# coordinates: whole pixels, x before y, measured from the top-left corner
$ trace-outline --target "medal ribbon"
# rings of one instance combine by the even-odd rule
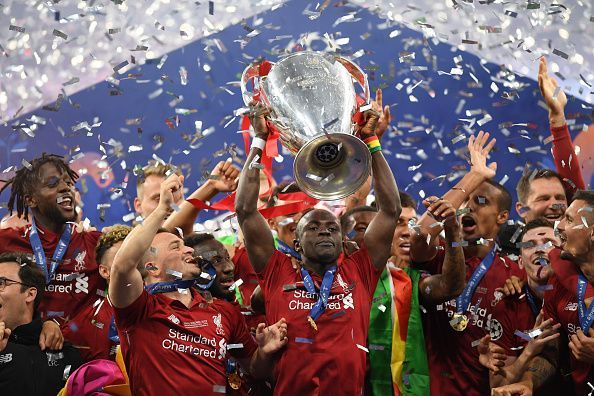
[[[578,279],[577,286],[578,308],[580,326],[583,332],[586,334],[594,321],[594,304],[591,304],[589,308],[586,311],[585,301],[584,303],[585,294],[588,282],[584,275],[580,273]]]
[[[537,307],[534,297],[531,292],[527,284],[524,287],[524,292],[526,296],[529,305],[531,309],[531,310],[535,316],[539,316],[538,315],[540,311],[540,308]]]
[[[277,241],[278,244],[276,248],[280,251],[285,254],[287,254],[294,258],[298,259],[296,260],[301,260],[301,255],[288,245],[281,240],[279,238]]]
[[[159,282],[145,286],[145,290],[150,294],[174,292],[180,289],[188,289],[193,286],[197,284],[198,279],[191,279],[187,280],[180,280]]]
[[[328,302],[328,298],[330,293],[335,274],[338,266],[334,265],[325,272],[319,294],[318,293],[312,278],[308,271],[303,267],[301,267],[301,273],[306,290],[310,293],[318,296],[318,299],[310,312],[309,317],[315,321],[325,310]]]
[[[484,276],[492,264],[495,256],[495,248],[493,248],[481,262],[479,266],[475,269],[471,277],[467,283],[463,291],[456,299],[456,313],[462,314],[467,310],[472,297],[480,281]]]
[[[48,270],[46,258],[36,225],[34,216],[33,215],[29,236],[30,242],[36,259],[36,263],[39,268],[41,268],[45,275],[47,284],[49,284],[56,271],[60,261],[61,261],[65,254],[69,244],[71,236],[71,229],[70,224],[66,226],[61,236],[53,255],[49,269]]]

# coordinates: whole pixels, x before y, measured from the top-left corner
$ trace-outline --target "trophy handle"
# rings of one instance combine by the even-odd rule
[[[355,80],[359,83],[363,90],[365,98],[367,104],[370,100],[370,93],[368,81],[367,76],[359,66],[350,60],[342,57],[336,56],[335,59],[342,64]]]
[[[260,70],[261,63],[256,64],[252,64],[247,67],[242,74],[240,84],[243,101],[246,106],[254,100],[256,93],[249,90],[247,86],[249,82],[253,79],[255,79],[255,90],[260,90],[260,79],[266,76],[261,75]],[[269,63],[273,66],[275,64],[272,62]]]

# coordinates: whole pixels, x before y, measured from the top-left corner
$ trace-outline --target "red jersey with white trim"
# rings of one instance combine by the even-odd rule
[[[256,350],[257,346],[238,310],[226,301],[215,299],[210,303],[196,291],[192,290],[192,301],[190,307],[186,307],[183,303],[160,294],[151,295],[144,291],[135,302],[125,308],[115,308],[116,323],[121,341],[122,351],[130,379],[131,390],[134,395],[205,394],[225,394],[227,381],[225,362],[227,357],[227,350],[235,359],[250,358]]]
[[[262,274],[262,287],[264,291],[267,323],[274,323],[284,317],[288,325],[288,344],[277,358],[274,375],[276,381],[274,395],[361,395],[364,390],[367,353],[367,336],[372,298],[382,271],[375,269],[369,257],[367,250],[364,246],[352,255],[339,261],[326,309],[316,321],[318,331],[314,330],[307,320],[308,316],[318,297],[308,293],[304,287],[300,272],[294,269],[290,258],[281,252],[275,250]],[[320,276],[310,271],[311,276],[318,288],[322,281]]]
[[[544,296],[544,315],[545,319],[551,318],[557,323],[561,324],[561,332],[562,336],[560,342],[568,344],[570,336],[576,334],[577,330],[581,329],[580,325],[578,309],[577,288],[577,282],[579,273],[575,264],[560,258],[560,249],[553,249],[549,254],[550,261],[554,272],[549,279],[549,284],[553,289],[546,290]],[[575,395],[584,395],[592,391],[587,384],[588,381],[594,385],[594,376],[591,372],[591,366],[576,359],[570,351],[569,356],[569,368],[575,388]],[[585,297],[587,299],[594,296],[594,290],[590,284],[588,284]],[[588,331],[582,330],[588,337]]]
[[[91,309],[94,302],[105,293],[106,282],[99,274],[95,256],[95,248],[101,233],[97,231],[88,231],[79,232],[73,229],[70,242],[63,258],[50,282],[45,289],[44,295],[39,307],[39,311],[42,319],[54,318],[60,323],[66,339],[76,345],[93,345],[97,335],[97,327],[92,325],[89,321],[78,321],[75,325],[77,335],[73,338],[69,338],[74,329],[67,329],[73,319],[79,315],[83,315]],[[9,252],[20,252],[34,254],[29,238],[30,226],[25,228],[0,230],[0,253]],[[47,259],[48,271],[49,264],[60,239],[59,235],[37,225],[39,237]],[[81,349],[84,359],[88,353]]]
[[[515,301],[503,299],[503,293],[495,290],[513,275],[523,278],[524,274],[517,264],[508,258],[496,254],[492,264],[478,284],[471,299],[469,311],[464,314],[469,318],[465,331],[455,331],[450,324],[456,309],[456,299],[427,308],[425,323],[425,336],[429,361],[431,389],[431,395],[458,395],[462,396],[490,394],[488,369],[480,365],[478,351],[472,344],[489,333],[493,341],[514,354],[521,352],[513,349],[523,346],[522,339],[513,334],[516,329],[524,331],[529,329],[532,319],[528,308],[520,317],[512,318],[507,310],[514,309]],[[423,267],[433,273],[441,273],[445,252],[441,249],[435,258]],[[476,257],[466,258],[466,280],[468,281],[483,259]]]

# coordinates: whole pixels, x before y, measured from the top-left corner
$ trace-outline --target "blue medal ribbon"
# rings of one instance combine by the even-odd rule
[[[456,299],[456,313],[462,314],[466,312],[469,306],[472,297],[479,283],[489,269],[493,262],[495,255],[495,248],[493,248],[481,262],[477,268],[474,271],[471,277],[467,283],[463,291]]]
[[[586,289],[588,284],[588,282],[584,275],[580,273],[578,278],[577,287],[578,308],[578,312],[579,316],[580,326],[584,334],[588,334],[589,329],[594,321],[594,304],[590,304],[590,308],[586,309],[585,301],[584,301]]]
[[[34,216],[33,216],[29,234],[29,238],[35,257],[37,266],[41,269],[45,275],[47,284],[49,284],[65,254],[69,244],[71,236],[71,227],[67,224],[61,236],[53,255],[49,270],[48,268],[45,254],[39,235],[38,229],[37,229]]]
[[[531,310],[535,316],[538,316],[540,309],[536,304],[535,298],[531,292],[527,284],[524,287],[524,292],[526,296],[529,305],[531,309]]]
[[[326,270],[324,275],[319,294],[317,291],[312,278],[308,271],[302,266],[301,269],[301,273],[303,280],[304,286],[308,292],[318,296],[318,299],[310,312],[309,317],[315,321],[325,310],[328,302],[328,298],[330,293],[335,274],[337,270],[337,266],[335,265]]]
[[[113,342],[120,345],[120,341],[115,322],[115,316],[112,316],[109,327],[108,334],[108,338]]]
[[[301,255],[288,245],[279,239],[277,241],[277,249],[283,253],[286,254],[290,255],[292,257],[298,259],[296,260],[301,260]]]
[[[176,290],[181,289],[188,289],[197,284],[198,279],[190,279],[188,280],[180,280],[159,282],[145,286],[145,290],[150,294],[166,293],[178,291]]]

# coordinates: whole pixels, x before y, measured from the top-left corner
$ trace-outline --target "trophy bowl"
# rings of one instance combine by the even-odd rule
[[[243,73],[241,84],[243,99],[247,106],[253,99],[255,94],[247,89],[248,82],[254,78],[254,90],[260,94],[260,100],[270,111],[270,120],[278,130],[281,144],[295,156],[293,170],[295,181],[304,193],[321,200],[334,200],[343,198],[357,191],[369,177],[371,170],[371,155],[366,145],[355,135],[353,116],[358,110],[354,81],[361,85],[367,100],[370,95],[366,76],[359,67],[347,59],[332,55],[307,51],[303,51],[288,56],[273,64],[266,76],[260,75],[258,65],[249,66]]]

